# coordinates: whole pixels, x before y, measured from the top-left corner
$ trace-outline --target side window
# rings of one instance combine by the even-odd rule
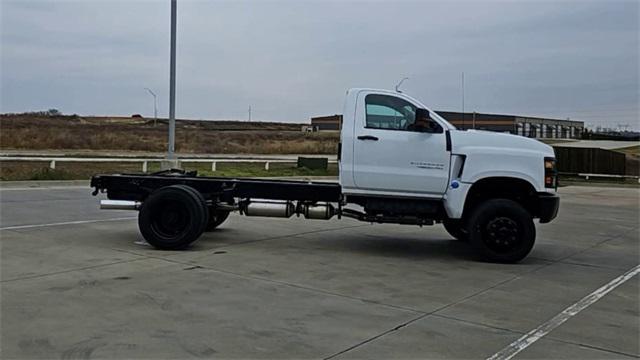
[[[393,96],[374,94],[370,94],[365,97],[366,115],[366,127],[370,128],[396,130],[407,130],[409,126],[415,122],[416,107],[404,100]]]

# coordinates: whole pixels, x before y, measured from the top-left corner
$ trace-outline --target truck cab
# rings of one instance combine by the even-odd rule
[[[479,233],[496,234],[501,245],[512,243],[526,232],[535,232],[535,228],[527,220],[516,221],[500,214],[507,212],[537,219],[542,223],[550,222],[557,214],[559,203],[556,193],[557,175],[553,148],[536,140],[510,134],[470,130],[460,131],[419,101],[403,93],[382,90],[358,88],[347,91],[343,115],[340,152],[340,183],[344,197],[354,199],[367,209],[374,202],[378,212],[398,213],[397,208],[420,208],[419,204],[431,204],[433,209],[430,215],[436,222],[442,222],[449,233],[459,239],[466,240]],[[500,221],[481,225],[475,224],[475,216],[495,210]],[[489,258],[500,259],[504,258],[481,244],[476,244]]]

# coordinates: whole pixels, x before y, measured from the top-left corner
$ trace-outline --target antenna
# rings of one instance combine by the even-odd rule
[[[401,93],[403,92],[399,90],[399,88],[404,81],[410,79],[407,77],[405,77],[401,79],[399,83],[395,86],[395,90],[397,93]]]

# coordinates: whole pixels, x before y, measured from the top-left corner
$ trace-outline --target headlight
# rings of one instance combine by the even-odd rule
[[[550,158],[548,157],[544,159],[544,180],[546,188],[557,188],[557,173],[556,162],[555,158]]]

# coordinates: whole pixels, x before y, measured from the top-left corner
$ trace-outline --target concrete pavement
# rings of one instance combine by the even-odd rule
[[[538,226],[538,241],[531,255],[518,265],[477,263],[466,244],[451,239],[440,226],[424,227],[365,224],[348,219],[327,221],[249,218],[232,215],[220,229],[204,235],[190,250],[178,252],[157,251],[140,243],[134,212],[98,211],[97,201],[85,187],[0,189],[1,303],[1,358],[333,358],[337,359],[370,358],[487,358],[639,263],[638,189],[577,187],[561,188],[561,213],[554,223]],[[631,358],[640,356],[638,280],[635,276],[519,353],[515,358]]]

